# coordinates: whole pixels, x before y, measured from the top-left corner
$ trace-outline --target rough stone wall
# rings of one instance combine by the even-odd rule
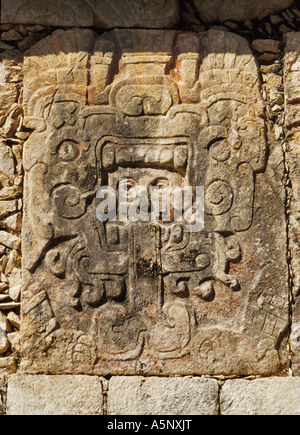
[[[1,38],[0,38],[0,414],[299,414],[299,108],[300,87],[300,2],[267,0],[255,2],[204,0],[176,1],[1,1]],[[52,105],[67,101],[73,91],[77,94],[76,105],[96,106],[109,113],[110,105],[129,111],[128,118],[140,109],[135,107],[128,109],[126,98],[119,89],[121,80],[130,80],[130,74],[145,77],[142,61],[130,58],[122,45],[134,39],[134,47],[148,47],[142,29],[154,38],[153,28],[162,32],[156,41],[162,52],[178,31],[180,43],[166,61],[158,52],[147,60],[153,76],[162,76],[157,65],[167,64],[168,81],[174,80],[179,90],[179,98],[172,87],[173,106],[193,106],[190,110],[209,113],[209,121],[199,121],[209,140],[215,140],[220,125],[230,129],[227,142],[232,145],[239,160],[239,147],[234,148],[233,127],[226,121],[236,113],[259,132],[262,121],[265,133],[250,134],[250,143],[255,152],[238,162],[251,165],[251,177],[246,182],[229,180],[242,206],[235,205],[241,227],[227,226],[233,222],[231,214],[225,223],[218,217],[227,213],[216,212],[212,226],[218,252],[224,239],[231,255],[223,258],[223,269],[217,268],[208,278],[215,278],[213,286],[205,285],[192,292],[187,305],[196,312],[196,322],[188,333],[184,319],[192,317],[181,302],[188,300],[186,286],[169,295],[168,304],[160,306],[167,321],[156,320],[147,340],[150,350],[157,345],[158,352],[153,356],[145,344],[146,357],[94,364],[89,334],[70,332],[69,323],[75,322],[79,331],[83,318],[73,317],[73,310],[66,309],[60,299],[70,304],[83,303],[74,290],[70,303],[68,285],[60,280],[66,269],[55,262],[62,251],[54,251],[53,238],[46,238],[42,224],[61,229],[61,221],[56,217],[48,221],[47,189],[56,170],[43,147],[65,123],[72,141],[78,138],[70,131],[87,113],[79,116],[72,105],[61,111],[56,109],[46,119],[45,127],[40,102],[52,98]],[[212,113],[202,101],[213,99],[205,89],[209,81],[224,85],[224,93],[230,92],[223,82],[225,74],[214,73],[202,80],[217,62],[218,50],[227,60],[220,69],[238,70],[235,54],[247,56],[230,85],[237,92],[235,86],[242,75],[244,87],[249,84],[247,114],[238,107],[229,112],[232,102]],[[202,353],[193,358],[200,334],[197,329],[199,298],[206,315],[200,314],[221,327],[213,331],[209,322],[205,325],[208,331],[201,344]],[[219,166],[207,165],[210,179],[229,176],[221,165],[227,149],[217,150]],[[200,80],[194,78],[193,54],[201,52]],[[151,116],[170,111],[167,98],[164,107],[145,106]],[[73,228],[64,233],[58,231],[54,239],[64,243],[73,239]],[[114,286],[106,310],[123,299]],[[238,234],[243,258],[231,253],[237,245],[227,245]],[[181,345],[168,348],[168,342],[161,347],[155,343],[167,336]],[[205,306],[215,299],[213,294],[221,295],[221,303],[215,308]],[[114,49],[118,56],[124,54],[118,70],[113,66]],[[232,276],[241,275],[241,293],[236,291]],[[99,319],[109,323],[111,315],[102,314],[102,302],[99,302]],[[241,210],[250,209],[254,217],[249,225]],[[158,165],[162,173],[166,163],[159,159],[149,172],[156,170]],[[95,301],[83,312],[86,317],[94,313]],[[140,281],[148,289],[153,285],[144,274]],[[156,90],[167,80],[154,79],[152,83]],[[228,311],[242,319],[237,328]],[[228,34],[228,42],[223,46],[215,41]],[[257,151],[258,144],[266,142],[268,151]],[[120,127],[119,136],[129,136],[125,126]],[[243,199],[255,193],[253,205]],[[134,327],[143,330],[144,326],[133,326],[128,335],[136,334]],[[48,179],[40,168],[44,164],[50,176]],[[230,308],[225,314],[219,306],[229,304]],[[176,61],[181,80],[176,81]],[[188,125],[188,115],[178,125]],[[65,296],[58,298],[52,287]],[[95,349],[97,363],[102,359]],[[169,130],[176,129],[170,120]],[[107,126],[107,137],[113,134]]]

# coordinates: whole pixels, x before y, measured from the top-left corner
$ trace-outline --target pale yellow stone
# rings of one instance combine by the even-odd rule
[[[300,378],[286,377],[281,378],[271,377],[266,379],[246,380],[229,380],[222,386],[220,398],[220,405],[221,415],[300,415]]]
[[[153,377],[145,378],[137,376],[135,377],[112,377],[109,383],[108,402],[108,415],[214,415],[218,415],[218,384],[216,380],[193,377],[163,378]]]
[[[8,379],[7,404],[7,415],[101,415],[103,412],[103,394],[101,381],[98,377],[80,376],[60,376],[42,375],[38,376],[26,375],[11,375]]]
[[[19,237],[15,236],[14,235],[4,231],[0,231],[0,243],[4,245],[9,248],[18,250],[19,249],[21,244],[21,240]]]
[[[9,330],[9,323],[5,315],[0,311],[0,355],[6,352],[9,347],[9,343],[7,337],[7,333]]]

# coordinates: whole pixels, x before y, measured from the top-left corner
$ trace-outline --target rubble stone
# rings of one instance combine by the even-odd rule
[[[247,1],[233,0],[194,0],[194,3],[202,19],[206,22],[219,21],[224,22],[228,20],[243,21],[250,19],[262,19],[270,14],[275,13],[292,5],[293,0],[266,0],[262,2],[258,0]]]
[[[1,219],[12,213],[16,212],[17,210],[17,201],[15,200],[8,200],[6,201],[0,201],[0,219]]]
[[[0,243],[9,248],[18,250],[20,247],[21,243],[21,239],[18,237],[14,235],[4,231],[0,231]]]
[[[258,40],[254,40],[252,44],[252,48],[257,51],[260,52],[265,52],[278,53],[280,52],[279,45],[280,45],[279,41],[268,39],[260,39]]]
[[[6,145],[2,143],[0,143],[0,172],[4,173],[7,177],[11,178],[14,176],[15,172],[13,154],[10,148]]]
[[[6,392],[5,381],[5,377],[0,377],[0,415],[4,415],[4,404],[3,402],[4,396]]]
[[[9,324],[6,318],[3,313],[2,314],[0,310],[0,355],[5,353],[7,350],[9,346],[9,343],[7,337],[7,333],[9,328]]]

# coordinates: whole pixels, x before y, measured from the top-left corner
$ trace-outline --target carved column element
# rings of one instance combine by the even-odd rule
[[[148,30],[115,30],[99,36],[88,30],[59,30],[40,42],[26,54],[24,73],[24,98],[25,124],[34,131],[25,146],[24,165],[26,172],[23,241],[23,370],[35,372],[59,373],[168,375],[175,374],[266,374],[277,372],[288,365],[285,337],[288,326],[288,289],[284,208],[275,195],[269,175],[264,109],[261,96],[258,68],[247,42],[239,36],[220,31],[210,31],[203,34]],[[123,222],[118,219],[104,223],[97,220],[97,189],[105,185],[118,189],[122,178],[128,180],[128,191],[137,185],[149,190],[152,186],[205,187],[205,225],[201,232],[188,233],[184,222]]]

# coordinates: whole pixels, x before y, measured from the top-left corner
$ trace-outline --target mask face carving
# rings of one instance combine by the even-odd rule
[[[239,372],[243,374],[276,370],[287,361],[279,343],[287,325],[288,308],[284,301],[287,290],[284,260],[268,280],[276,258],[283,258],[277,246],[273,246],[274,258],[269,258],[264,250],[265,232],[271,237],[274,231],[271,213],[257,219],[255,213],[261,214],[265,195],[273,195],[263,176],[257,189],[257,178],[266,171],[267,159],[266,134],[257,66],[246,41],[235,35],[218,31],[199,34],[164,31],[120,30],[106,33],[97,38],[91,31],[55,31],[49,41],[42,41],[29,52],[25,61],[25,106],[27,126],[35,130],[26,144],[25,154],[26,184],[26,214],[24,236],[24,290],[23,294],[24,338],[24,364],[35,370],[108,374],[210,374]],[[177,206],[171,201],[170,216],[157,222],[123,221],[118,214],[112,221],[100,222],[97,218],[97,190],[102,186],[126,190],[130,205],[134,204],[138,187],[149,194],[154,187],[163,198],[169,188],[204,187],[204,228],[198,232],[187,232],[186,221],[172,221]],[[65,47],[55,59],[53,77],[50,73],[51,46]],[[39,83],[31,81],[29,73],[33,64],[39,65]],[[276,294],[282,302],[275,308],[273,301]],[[278,213],[277,229],[285,218]],[[152,208],[147,201],[143,206],[149,214]]]

